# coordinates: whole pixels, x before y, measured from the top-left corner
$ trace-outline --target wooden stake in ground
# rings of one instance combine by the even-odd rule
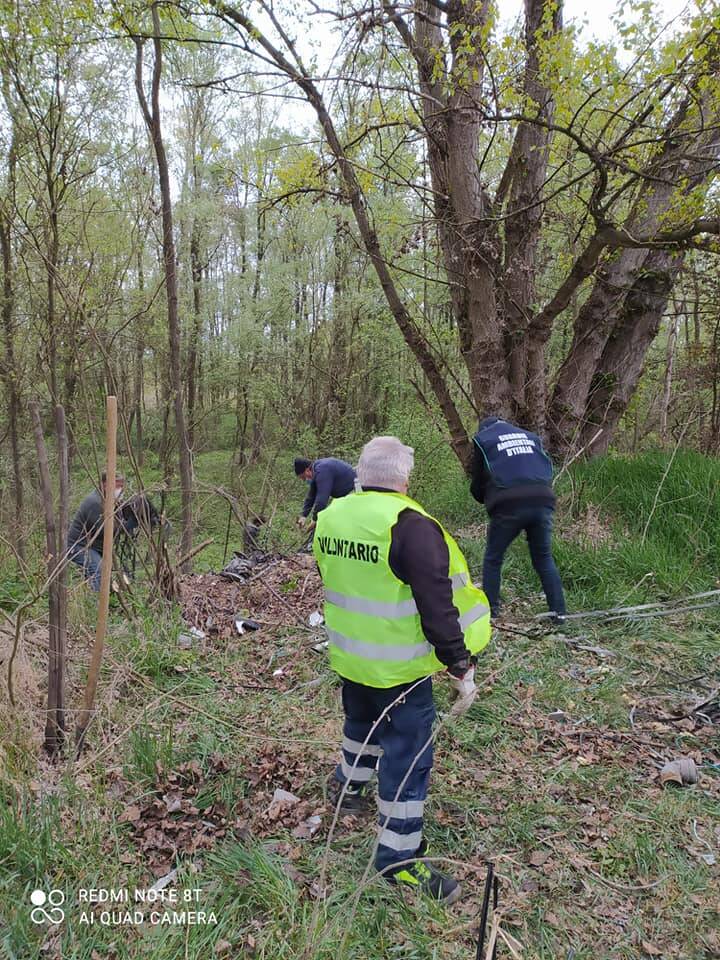
[[[102,660],[108,615],[112,568],[113,549],[114,497],[116,465],[117,397],[107,396],[106,477],[104,496],[103,539],[103,551],[96,634],[88,675],[83,707],[79,716],[76,732],[76,741],[78,753],[80,752],[88,725],[92,715],[98,680]]]

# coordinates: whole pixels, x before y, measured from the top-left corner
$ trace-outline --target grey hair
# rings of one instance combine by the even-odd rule
[[[414,466],[414,449],[403,444],[396,436],[378,436],[371,440],[364,446],[357,465],[357,476],[360,487],[373,486],[384,487],[398,491],[406,485]]]

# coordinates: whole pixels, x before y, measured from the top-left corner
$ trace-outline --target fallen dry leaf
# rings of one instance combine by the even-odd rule
[[[121,823],[131,822],[132,823],[136,822],[140,819],[141,813],[140,808],[135,805],[128,805],[118,818],[118,822]]]
[[[542,850],[536,850],[530,855],[529,861],[532,866],[542,866],[552,855],[550,851]]]
[[[650,942],[646,941],[642,941],[642,947],[646,954],[650,956],[663,956],[663,950],[656,945]]]

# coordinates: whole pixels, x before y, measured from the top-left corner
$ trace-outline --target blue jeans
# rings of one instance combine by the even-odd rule
[[[554,510],[547,506],[521,506],[514,508],[501,508],[490,517],[483,567],[483,589],[488,598],[493,616],[498,616],[500,609],[500,593],[501,569],[505,554],[511,543],[524,531],[526,536],[533,566],[541,581],[550,611],[560,614],[566,613],[565,601],[561,579],[551,553],[551,542]]]
[[[342,751],[344,758],[334,774],[342,784],[348,780],[354,785],[367,784],[377,771],[378,781],[378,821],[381,829],[376,858],[376,870],[392,873],[394,864],[412,859],[422,842],[423,814],[433,760],[433,749],[430,741],[435,713],[431,681],[429,676],[390,709],[370,736],[366,745],[362,746],[371,728],[384,709],[413,684],[382,689],[370,687],[347,680],[343,682],[342,698],[345,717]]]
[[[99,592],[100,588],[101,575],[102,555],[92,548],[85,547],[81,544],[75,544],[70,550],[68,559],[82,569],[89,586],[94,592]]]

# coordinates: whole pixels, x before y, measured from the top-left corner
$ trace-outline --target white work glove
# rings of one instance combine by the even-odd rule
[[[449,673],[450,680],[454,693],[454,701],[449,714],[453,716],[458,716],[466,712],[475,700],[478,691],[474,678],[474,666],[470,666],[463,676],[456,677]]]

